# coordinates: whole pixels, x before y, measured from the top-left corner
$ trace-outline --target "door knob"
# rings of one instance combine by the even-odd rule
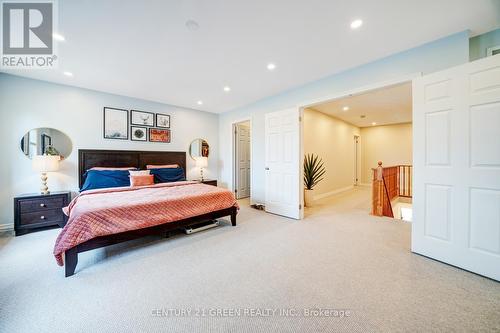
[[[269,167],[265,167],[265,170],[269,170]]]

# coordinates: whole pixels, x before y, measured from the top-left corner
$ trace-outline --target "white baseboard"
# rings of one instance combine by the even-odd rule
[[[328,192],[322,194],[314,195],[314,200],[317,200],[332,196],[336,194],[350,190],[354,188],[354,185],[350,185],[352,186],[349,186],[332,191]]]
[[[370,187],[373,185],[370,183],[358,183],[357,187],[358,186],[366,187]]]
[[[9,231],[15,230],[14,229],[14,224],[12,223],[8,224],[0,224],[0,232]]]

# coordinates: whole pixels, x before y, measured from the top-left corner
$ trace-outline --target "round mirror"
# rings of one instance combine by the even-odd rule
[[[21,138],[20,145],[21,150],[26,157],[31,158],[36,155],[41,155],[45,154],[50,155],[60,155],[62,160],[63,159],[69,156],[72,150],[72,143],[69,137],[59,130],[51,128],[37,128],[29,131]]]
[[[207,157],[208,159],[209,153],[209,145],[207,141],[203,139],[196,139],[191,142],[189,150],[190,155],[194,160],[198,157]]]

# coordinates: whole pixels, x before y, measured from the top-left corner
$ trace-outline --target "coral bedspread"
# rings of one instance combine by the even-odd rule
[[[54,254],[59,265],[63,266],[63,259],[62,254],[69,249],[96,237],[149,227],[204,214],[238,205],[232,193],[228,190],[195,182],[185,181],[181,182],[157,184],[149,186],[112,188],[86,191],[77,196],[64,210],[65,214],[69,216],[68,222],[57,238],[54,249]]]

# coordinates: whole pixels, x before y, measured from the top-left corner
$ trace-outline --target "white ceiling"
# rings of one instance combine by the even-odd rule
[[[364,127],[373,126],[374,121],[377,126],[382,125],[412,122],[412,89],[411,82],[380,89],[349,97],[339,99],[314,106],[312,109],[316,110],[345,121],[359,127]],[[343,110],[344,107],[348,107],[348,110]]]
[[[208,1],[182,0],[160,1],[114,0],[99,1],[59,0],[59,33],[65,36],[66,42],[59,42],[59,66],[58,70],[8,71],[13,74],[213,112],[224,112],[338,72],[468,29],[477,34],[499,27],[500,0],[358,0],[354,1],[326,0],[295,1],[285,0],[212,0]],[[356,31],[350,30],[350,21],[360,17],[365,23]],[[194,20],[200,25],[198,30],[191,30],[186,27],[187,20]],[[265,68],[270,61],[278,66],[272,73]],[[71,71],[75,77],[63,76],[64,71]],[[222,90],[226,84],[233,89],[228,93]],[[204,101],[202,106],[197,105],[198,100]]]

